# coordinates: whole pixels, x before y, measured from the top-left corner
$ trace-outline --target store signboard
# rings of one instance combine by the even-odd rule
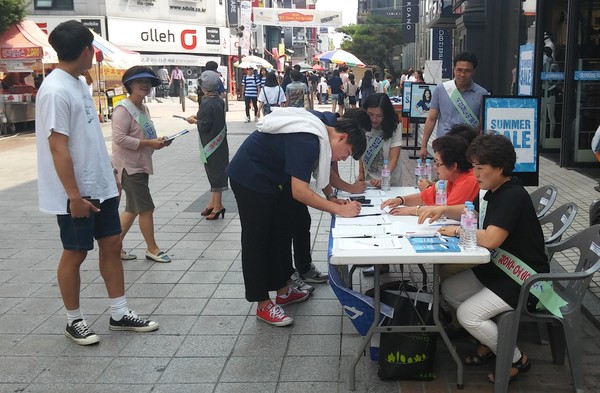
[[[537,97],[525,96],[515,97],[517,96],[503,97],[484,96],[483,130],[506,136],[512,142],[517,156],[517,161],[515,167],[515,172],[520,173],[538,173],[538,154],[537,150],[539,125],[538,121],[539,111],[539,101]]]
[[[441,77],[444,79],[452,79],[452,34],[451,30],[435,27],[431,29],[431,54],[430,58],[433,60],[442,60],[441,73]]]
[[[160,66],[164,65],[171,66],[175,65],[188,67],[197,66],[204,66],[209,61],[214,61],[219,63],[221,59],[217,56],[212,57],[208,56],[199,56],[184,54],[141,54],[141,64],[151,66]]]
[[[305,9],[266,8],[258,8],[253,8],[254,23],[258,24],[274,26],[295,27],[337,27],[342,25],[342,11],[336,11]]]
[[[82,16],[64,15],[60,16],[50,15],[28,15],[26,19],[35,22],[41,30],[48,34],[57,26],[61,23],[71,20],[76,20],[81,22],[85,26],[104,38],[106,38],[105,24],[104,23],[105,18],[102,16]]]
[[[134,51],[174,53],[230,55],[230,37],[228,28],[208,27],[204,25],[188,24],[153,21],[150,25],[147,21],[119,18],[109,18],[107,22],[110,41],[113,43]]]
[[[416,24],[418,23],[419,17],[419,0],[403,0],[402,5],[401,23],[402,29],[402,44],[414,43],[415,41]]]
[[[219,8],[220,13],[224,13],[224,8],[223,1],[205,0],[145,0],[141,1],[117,0],[105,1],[106,7],[106,16],[111,17],[129,18],[133,15],[140,19],[155,21],[190,22],[194,23],[201,21],[206,25],[213,25],[217,24],[216,15],[216,9]]]
[[[12,48],[0,48],[0,60],[13,60],[36,59],[41,59],[43,55],[42,47],[27,47],[23,48],[16,47]]]

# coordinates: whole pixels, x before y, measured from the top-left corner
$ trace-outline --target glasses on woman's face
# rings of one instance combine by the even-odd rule
[[[443,162],[438,161],[434,159],[434,167],[437,168],[438,168],[445,165]]]

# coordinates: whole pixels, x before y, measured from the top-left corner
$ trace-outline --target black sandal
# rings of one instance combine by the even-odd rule
[[[528,357],[526,361],[527,362],[523,363],[523,359],[524,353],[517,362],[512,363],[511,374],[513,369],[517,372],[509,377],[509,383],[513,382],[521,373],[525,373],[529,371],[531,367],[530,359],[529,361]],[[495,382],[495,373],[489,373],[488,376],[488,380],[491,384]]]
[[[479,366],[483,364],[492,357],[496,355],[487,347],[482,345],[479,347],[486,348],[489,352],[483,355],[481,355],[476,351],[469,355],[464,359],[464,364],[467,366]]]

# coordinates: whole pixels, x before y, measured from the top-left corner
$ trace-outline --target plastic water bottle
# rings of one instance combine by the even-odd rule
[[[438,206],[446,206],[447,204],[447,184],[445,180],[440,180],[435,183],[435,188],[436,192],[435,197],[435,205]],[[442,221],[446,220],[446,218],[443,214],[438,221]]]
[[[465,202],[465,209],[461,216],[461,220],[460,245],[464,251],[475,251],[477,248],[477,217],[474,210],[474,206],[472,202]]]
[[[388,160],[384,160],[383,166],[381,170],[381,190],[385,191],[389,191],[390,189],[390,178],[391,174],[389,169],[388,166]]]
[[[420,159],[419,157],[415,166],[415,186],[418,187],[419,179],[421,178],[422,166],[423,166],[421,157]]]
[[[446,206],[447,204],[447,190],[446,181],[444,180],[438,180],[435,184],[436,189],[435,202],[436,206]]]
[[[424,170],[425,173],[424,174],[423,178],[424,178],[430,182],[432,182],[432,168],[431,161],[430,159],[426,159]]]

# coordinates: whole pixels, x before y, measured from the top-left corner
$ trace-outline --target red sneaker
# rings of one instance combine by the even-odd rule
[[[285,312],[280,306],[276,305],[272,302],[268,302],[270,303],[262,309],[257,307],[256,315],[258,319],[275,326],[287,326],[294,322],[292,318],[285,314]]]
[[[310,293],[304,290],[301,291],[295,288],[290,286],[286,295],[276,295],[276,304],[283,305],[297,303],[301,302],[307,299]]]

